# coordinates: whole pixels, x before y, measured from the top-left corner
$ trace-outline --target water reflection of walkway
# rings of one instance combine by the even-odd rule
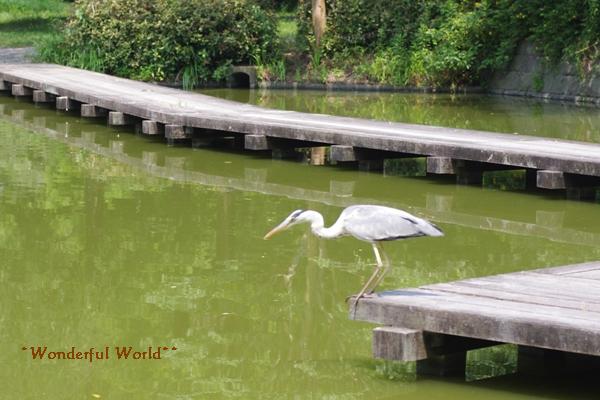
[[[438,222],[519,235],[541,237],[560,242],[596,246],[600,241],[600,233],[579,230],[563,226],[564,210],[558,209],[530,210],[535,213],[535,221],[512,220],[491,215],[482,215],[464,210],[455,210],[452,204],[461,202],[460,193],[427,193],[425,205],[420,207],[410,205],[385,196],[369,197],[369,184],[364,181],[364,174],[355,174],[344,180],[329,179],[327,188],[322,181],[306,179],[296,182],[269,165],[270,161],[258,160],[250,165],[242,163],[216,164],[199,162],[194,151],[178,152],[176,156],[165,155],[164,147],[158,148],[156,143],[137,141],[135,146],[127,146],[133,135],[125,133],[118,140],[110,139],[110,135],[97,134],[98,125],[77,123],[71,118],[48,118],[40,115],[32,105],[24,103],[0,104],[0,117],[22,125],[31,130],[134,167],[154,176],[181,182],[188,182],[231,190],[252,191],[341,207],[359,203],[373,203],[408,209]]]

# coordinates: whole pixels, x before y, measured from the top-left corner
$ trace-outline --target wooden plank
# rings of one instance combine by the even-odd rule
[[[546,274],[533,271],[531,272],[522,272],[484,277],[472,281],[483,285],[487,283],[493,284],[498,283],[514,284],[519,283],[532,288],[537,288],[551,290],[565,294],[570,294],[575,297],[580,298],[597,298],[600,291],[600,282],[593,280],[578,278],[571,275],[562,275],[558,277],[554,275]]]
[[[554,275],[566,275],[574,273],[589,271],[594,270],[600,270],[600,261],[594,261],[590,262],[569,265],[535,270],[536,273],[542,273]]]
[[[54,103],[56,100],[56,96],[52,94],[46,92],[42,90],[34,90],[32,94],[33,94],[33,101],[36,103]]]
[[[98,106],[166,124],[173,124],[245,134],[261,134],[273,137],[396,152],[442,157],[540,170],[552,170],[575,174],[600,176],[600,145],[526,136],[386,122],[273,110],[217,99],[202,95],[55,65],[41,64],[23,64],[18,66],[0,65],[0,79],[47,91],[60,96],[68,96],[80,102],[94,104]]]
[[[449,283],[430,285],[421,288],[429,290],[491,298],[491,299],[517,301],[525,304],[535,304],[552,306],[577,310],[592,311],[600,314],[600,298],[579,297],[575,295],[564,294],[563,292],[547,288],[543,289],[527,287],[527,285],[515,283],[497,284],[483,284],[477,281],[461,281]]]
[[[568,276],[585,279],[600,280],[600,269],[594,269],[592,270],[577,272],[568,274]]]
[[[525,305],[521,303],[450,294],[441,295],[437,293],[420,289],[393,291],[394,295],[388,294],[363,299],[359,301],[355,319],[393,326],[402,326],[413,329],[531,346],[585,354],[600,355],[600,322],[597,318],[597,314],[538,305]]]
[[[83,104],[82,103],[80,113],[81,111],[81,116],[87,118],[91,118],[106,117],[108,114],[108,110],[91,104]]]

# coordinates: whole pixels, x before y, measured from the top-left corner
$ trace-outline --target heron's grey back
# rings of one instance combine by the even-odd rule
[[[343,223],[346,232],[351,235],[361,240],[372,242],[379,241],[394,240],[412,237],[425,236],[443,236],[442,232],[439,228],[425,220],[412,215],[404,211],[384,206],[370,205],[357,205],[346,208],[342,213],[337,223]]]

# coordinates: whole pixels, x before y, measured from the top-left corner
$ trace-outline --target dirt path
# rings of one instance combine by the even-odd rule
[[[31,47],[25,47],[23,48],[0,48],[0,64],[11,64],[26,63],[30,62],[35,53],[35,49]]]

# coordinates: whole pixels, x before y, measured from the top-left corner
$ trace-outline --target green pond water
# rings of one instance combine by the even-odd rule
[[[345,205],[374,202],[402,208],[438,223],[447,232],[444,238],[421,238],[385,244],[394,267],[380,289],[388,289],[600,259],[600,205],[523,192],[511,192],[456,185],[443,180],[389,176],[327,166],[315,166],[222,149],[174,147],[133,134],[130,130],[107,128],[102,120],[92,121],[0,95],[0,356],[1,398],[14,399],[472,399],[598,399],[599,385],[594,375],[537,380],[513,374],[475,381],[415,377],[414,365],[376,361],[371,358],[371,324],[349,321],[345,297],[356,292],[371,272],[374,260],[369,245],[349,238],[332,241],[317,240],[302,226],[265,242],[262,235],[296,208],[313,209],[322,212],[331,224]],[[506,347],[469,353],[468,374],[469,380],[515,371],[515,348]],[[108,360],[32,360],[30,347],[47,346],[49,352],[111,348]],[[169,347],[158,360],[116,360],[114,346],[131,346],[137,349]]]
[[[401,122],[432,125],[548,137],[591,142],[600,142],[600,108],[593,106],[576,106],[572,103],[547,102],[515,97],[483,95],[455,95],[447,94],[346,92],[334,91],[329,92],[306,90],[270,90],[218,89],[204,89],[202,93],[237,101],[273,108]]]

